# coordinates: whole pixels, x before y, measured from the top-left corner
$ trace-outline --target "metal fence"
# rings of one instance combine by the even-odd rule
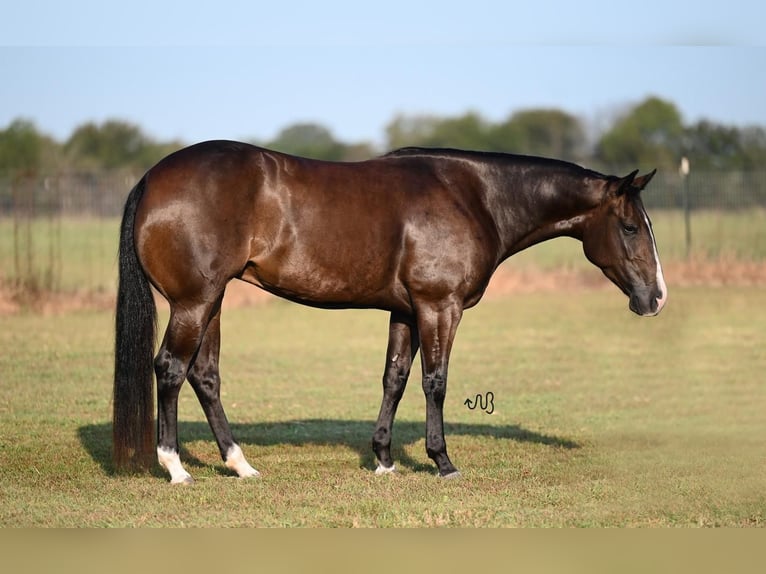
[[[115,289],[117,233],[119,218],[127,195],[140,176],[121,171],[96,173],[64,173],[40,177],[24,174],[0,177],[0,288],[14,292],[18,296],[34,296],[41,292],[61,292],[80,293],[111,292]]]
[[[658,173],[652,181],[649,187],[643,195],[643,200],[647,208],[672,209],[682,209],[687,205],[690,210],[741,210],[755,208],[766,208],[766,171],[692,171],[685,176],[677,172]],[[631,170],[624,170],[618,173],[627,173]]]
[[[13,217],[17,215],[28,217],[49,216],[53,214],[57,216],[67,216],[114,217],[120,214],[127,195],[141,175],[129,172],[92,172],[55,174],[42,177],[25,174],[0,176],[0,217]]]
[[[59,174],[42,177],[17,175],[13,176],[0,176],[0,217],[12,217],[17,214],[34,217],[47,215],[111,217],[120,215],[127,194],[142,174],[121,171],[113,172]],[[683,209],[686,199],[691,210],[710,209],[738,210],[758,207],[766,208],[766,170],[760,171],[692,171],[685,177],[675,172],[658,173],[643,196],[646,208],[673,209]],[[626,169],[615,173],[629,173]]]

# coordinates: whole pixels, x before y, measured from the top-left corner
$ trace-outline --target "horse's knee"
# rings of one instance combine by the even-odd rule
[[[427,398],[432,398],[439,404],[443,404],[446,394],[446,376],[439,372],[431,374],[424,375],[422,384],[424,392]]]
[[[409,367],[394,367],[386,370],[386,371],[383,377],[383,385],[384,393],[398,400],[402,396],[406,386],[409,374]]]

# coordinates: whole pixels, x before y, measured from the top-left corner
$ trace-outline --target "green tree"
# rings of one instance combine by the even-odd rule
[[[67,159],[76,169],[111,169],[127,167],[132,168],[147,169],[162,157],[166,150],[165,146],[158,145],[141,131],[138,126],[118,120],[110,120],[100,125],[90,122],[82,125],[75,130],[64,146]]]
[[[10,173],[15,172],[24,172],[29,173],[38,172],[49,167],[55,162],[56,144],[51,138],[40,133],[32,121],[24,119],[16,119],[6,128],[0,131],[0,172]]]
[[[447,118],[437,123],[432,133],[423,144],[432,147],[452,147],[460,149],[485,150],[491,149],[491,143],[489,139],[489,128],[487,123],[478,113],[470,112],[455,118]]]
[[[747,156],[743,146],[743,137],[739,130],[735,127],[718,124],[705,120],[703,120],[687,128],[686,132],[683,152],[690,160],[695,169],[738,169],[744,167],[747,162]]]
[[[407,116],[399,115],[386,127],[387,141],[387,148],[392,149],[408,146],[443,147],[451,147],[463,149],[486,150],[491,149],[490,132],[490,125],[476,112],[469,112],[461,116],[453,118],[438,118],[434,116],[422,115]]]
[[[436,116],[426,115],[413,115],[397,114],[389,123],[385,128],[386,136],[386,146],[388,150],[409,146],[415,146],[424,145],[433,132],[436,124],[440,121]]]
[[[336,140],[329,129],[319,124],[313,123],[296,123],[281,130],[275,139],[268,143],[267,146],[281,152],[318,159],[331,160],[344,160],[345,146]]]
[[[586,146],[585,132],[581,122],[578,118],[563,111],[555,109],[532,109],[516,112],[506,121],[498,125],[492,131],[491,138],[493,150],[544,156],[572,161],[577,161],[583,158]]]
[[[742,147],[745,158],[743,161],[743,167],[749,169],[758,169],[763,170],[766,165],[766,129],[762,126],[749,126],[740,130],[740,136],[742,143]]]
[[[650,97],[634,107],[614,124],[601,138],[597,145],[596,158],[610,167],[641,166],[663,168],[667,169],[676,167],[683,151],[684,143],[684,129],[680,112],[674,104],[656,97]]]
[[[344,145],[343,160],[346,161],[360,161],[372,158],[378,155],[378,151],[369,143],[365,142],[360,142],[360,143]]]

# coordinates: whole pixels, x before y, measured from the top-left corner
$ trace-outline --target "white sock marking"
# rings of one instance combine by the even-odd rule
[[[227,452],[225,464],[226,467],[236,472],[240,478],[255,477],[260,476],[260,473],[247,462],[241,449],[237,444],[234,444]]]
[[[173,484],[192,483],[193,479],[189,473],[183,468],[178,453],[172,450],[159,447],[157,449],[158,460],[161,466],[168,470],[171,476],[171,483]]]
[[[375,471],[375,474],[379,476],[382,475],[393,473],[396,471],[395,464],[390,467],[385,467],[380,463],[378,463],[378,465]]]

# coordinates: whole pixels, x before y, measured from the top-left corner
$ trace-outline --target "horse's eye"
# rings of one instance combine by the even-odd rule
[[[627,235],[635,235],[638,231],[638,227],[635,225],[628,223],[623,223],[622,226],[623,232]]]

